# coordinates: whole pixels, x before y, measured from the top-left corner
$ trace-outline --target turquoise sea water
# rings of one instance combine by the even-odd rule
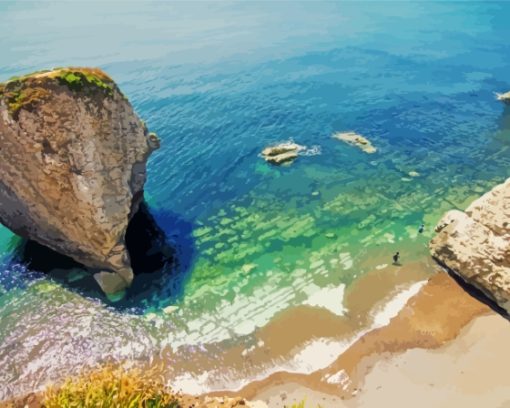
[[[146,199],[149,210],[176,253],[176,262],[151,275],[137,276],[133,290],[116,303],[83,289],[79,270],[64,278],[57,273],[45,275],[18,260],[20,240],[0,226],[0,367],[0,398],[112,356],[117,359],[144,358],[163,348],[236,341],[271,320],[278,312],[314,299],[315,294],[349,284],[357,277],[391,260],[391,254],[400,249],[405,263],[427,255],[426,245],[435,223],[448,208],[464,208],[468,202],[510,175],[510,113],[493,95],[510,89],[510,3],[360,2],[331,3],[309,2],[165,3],[161,2],[55,3],[0,3],[0,80],[35,70],[67,65],[100,66],[114,78],[151,130],[158,132],[163,145],[149,160]],[[266,145],[291,139],[313,150],[313,154],[300,156],[291,166],[271,167],[258,156]],[[379,151],[370,156],[331,137],[334,132],[351,130],[365,135]],[[424,235],[416,234],[422,221],[426,227]]]

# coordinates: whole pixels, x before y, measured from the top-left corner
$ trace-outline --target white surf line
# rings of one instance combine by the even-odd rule
[[[380,308],[372,314],[372,324],[367,328],[357,333],[348,340],[333,340],[325,338],[314,340],[305,345],[302,350],[284,364],[274,366],[266,369],[253,378],[228,378],[228,370],[223,369],[217,371],[205,371],[197,375],[185,374],[178,376],[168,383],[175,389],[180,390],[185,393],[196,394],[226,390],[235,392],[240,390],[248,384],[253,382],[262,380],[274,373],[281,371],[306,374],[322,369],[330,365],[360,338],[373,330],[386,326],[403,308],[411,298],[417,294],[428,280],[412,283],[409,287],[400,291]],[[332,377],[331,381],[336,380]]]

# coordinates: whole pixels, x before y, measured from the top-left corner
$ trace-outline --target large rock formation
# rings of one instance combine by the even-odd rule
[[[143,188],[146,177],[146,162],[152,150],[160,146],[155,134],[149,134],[144,124],[135,114],[131,105],[112,80],[99,69],[77,68],[62,68],[12,79],[0,86],[0,221],[18,235],[34,240],[54,250],[71,257],[94,271],[96,279],[105,292],[117,292],[132,283],[133,275],[125,242],[125,235],[129,219],[136,212],[143,197]]]
[[[468,283],[482,291],[486,296],[510,313],[510,177],[506,182],[496,187],[475,201],[463,212],[455,210],[448,212],[441,220],[436,228],[437,234],[429,244],[432,256]]]

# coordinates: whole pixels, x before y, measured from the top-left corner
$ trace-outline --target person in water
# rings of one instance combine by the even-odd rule
[[[399,260],[400,256],[399,252],[396,252],[393,256],[393,263],[394,265],[398,265],[399,264]]]
[[[423,222],[420,226],[418,231],[420,234],[423,233],[424,229],[424,225]]]

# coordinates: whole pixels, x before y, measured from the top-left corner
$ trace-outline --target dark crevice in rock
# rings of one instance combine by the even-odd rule
[[[138,210],[132,218],[128,226],[125,239],[127,249],[129,253],[131,261],[131,266],[135,274],[146,273],[150,273],[162,269],[168,262],[172,262],[175,256],[175,250],[168,245],[165,232],[158,226],[154,218],[151,214],[145,202],[141,202]]]
[[[50,143],[47,139],[44,139],[42,143],[42,153],[45,154],[56,154],[57,152],[52,147]]]
[[[490,307],[493,311],[497,313],[506,319],[510,321],[510,314],[506,310],[501,307],[483,291],[477,287],[476,283],[467,281],[461,276],[446,265],[437,258],[433,257],[433,258],[442,269],[450,276],[470,295],[479,301],[485,304]]]
[[[32,240],[27,240],[22,242],[16,251],[19,261],[24,264],[29,268],[41,272],[48,273],[58,269],[72,269],[76,268],[81,269],[86,269],[83,265],[75,261],[69,257],[61,254],[47,247]]]

